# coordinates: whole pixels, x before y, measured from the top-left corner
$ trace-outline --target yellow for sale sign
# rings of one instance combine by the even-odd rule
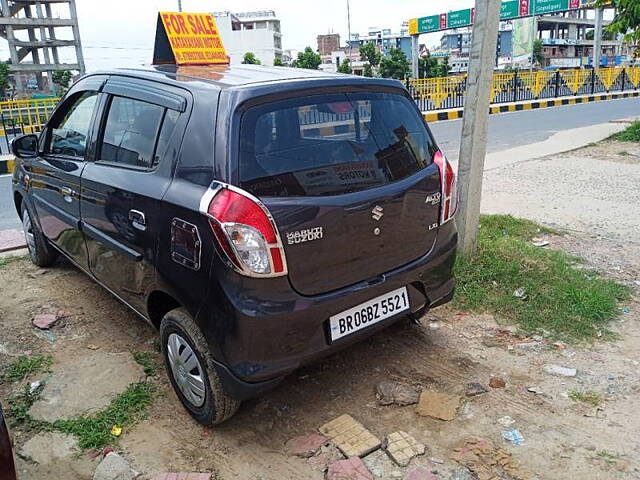
[[[159,12],[154,53],[154,64],[161,64],[170,63],[180,65],[195,65],[228,64],[230,59],[227,55],[214,18],[212,14],[206,13]]]

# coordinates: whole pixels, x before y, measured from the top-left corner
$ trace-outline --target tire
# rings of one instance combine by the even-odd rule
[[[29,207],[27,206],[26,201],[22,201],[22,218],[23,230],[30,258],[34,264],[40,267],[47,267],[53,264],[58,256],[58,252],[52,247],[39,229],[38,224],[32,219],[34,218]]]
[[[175,392],[185,408],[195,420],[204,425],[211,426],[219,424],[233,416],[240,406],[240,402],[230,397],[224,390],[214,365],[213,359],[203,334],[189,315],[183,309],[179,308],[169,312],[163,317],[160,327],[160,338],[167,374]]]

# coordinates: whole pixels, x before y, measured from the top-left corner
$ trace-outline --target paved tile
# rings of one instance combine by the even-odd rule
[[[374,480],[374,478],[362,461],[359,457],[353,457],[346,460],[340,460],[333,463],[329,466],[326,478],[329,480]]]
[[[379,448],[381,444],[380,440],[365,428],[364,426],[349,415],[345,414],[324,425],[319,429],[320,433],[329,438],[343,453],[346,457],[361,457],[366,455]]]
[[[462,397],[458,396],[435,392],[427,391],[422,391],[416,411],[417,415],[426,416],[438,419],[448,421],[455,419],[457,415],[458,410],[462,404]]]
[[[299,436],[291,439],[287,442],[285,447],[288,454],[305,458],[308,458],[314,455],[321,447],[329,442],[328,438],[317,434],[309,434],[307,435]]]
[[[0,252],[9,251],[27,247],[26,246],[24,235],[22,231],[18,230],[0,230]]]
[[[414,437],[403,431],[399,431],[389,434],[386,440],[386,450],[390,457],[400,466],[407,466],[413,457],[425,454],[425,445],[418,442]]]

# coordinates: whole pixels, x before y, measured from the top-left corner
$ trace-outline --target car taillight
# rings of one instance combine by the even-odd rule
[[[457,209],[457,187],[456,176],[453,167],[446,157],[441,151],[437,151],[432,160],[438,165],[440,173],[442,195],[440,224],[443,224],[452,219]]]
[[[263,277],[281,276],[287,274],[285,255],[279,235],[266,207],[250,195],[238,189],[222,188],[215,195],[208,206],[207,213],[209,217],[209,222],[216,238],[230,261],[239,272],[248,276]]]

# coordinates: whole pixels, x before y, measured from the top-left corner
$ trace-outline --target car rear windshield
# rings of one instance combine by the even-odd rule
[[[343,194],[380,186],[403,179],[419,171],[431,163],[435,145],[418,111],[409,99],[399,94],[381,93],[344,93],[282,100],[250,108],[244,113],[241,121],[240,166],[240,181],[243,188],[258,196],[322,196]]]

